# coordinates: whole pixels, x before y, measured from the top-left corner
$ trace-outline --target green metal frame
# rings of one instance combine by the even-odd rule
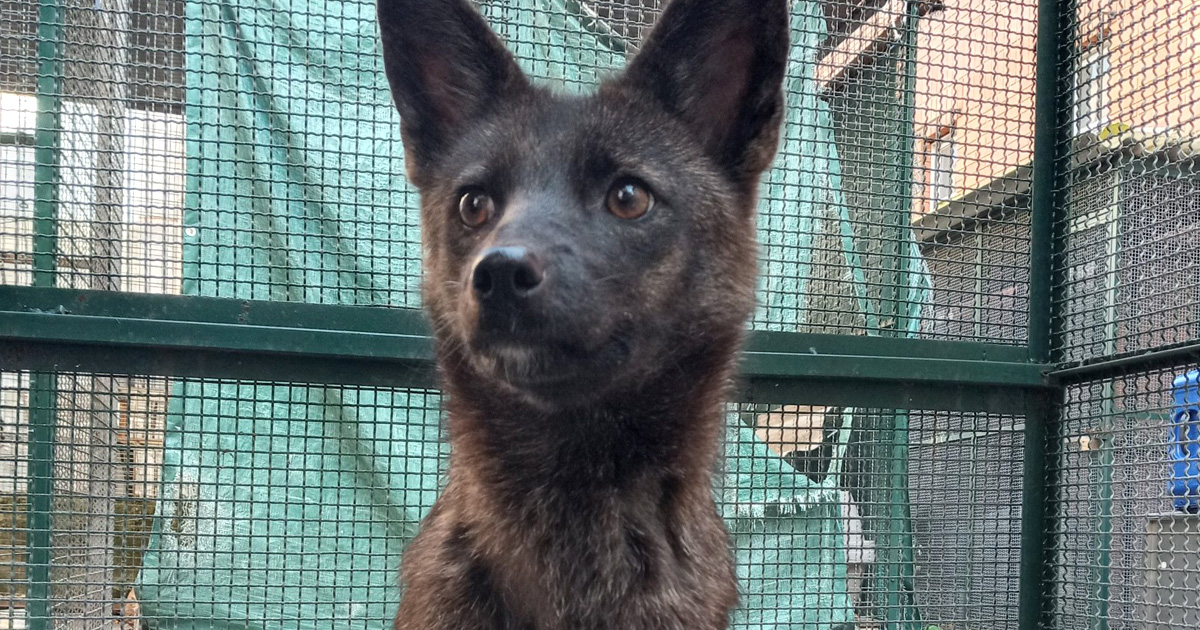
[[[56,386],[54,373],[74,371],[429,388],[437,387],[432,341],[422,313],[405,309],[351,307],[93,291],[56,288],[57,218],[61,153],[62,10],[56,0],[41,1],[37,132],[33,138],[14,138],[34,147],[36,161],[33,287],[0,286],[0,369],[32,371],[28,560],[28,605],[30,629],[43,630],[49,627]],[[885,473],[890,504],[907,503],[907,409],[919,409],[1023,414],[1032,400],[1053,400],[1047,353],[1014,346],[911,339],[902,306],[910,301],[902,251],[897,251],[889,267],[894,287],[882,300],[879,314],[861,294],[860,302],[874,335],[861,337],[769,332],[752,332],[741,365],[741,401],[769,404],[804,402],[846,407],[896,409],[888,451],[895,465]],[[918,627],[917,611],[900,599],[913,590],[911,533],[904,514],[892,514],[883,547],[898,554],[887,566],[889,628]],[[901,104],[911,120],[916,24],[925,4],[909,2],[898,72],[907,96]],[[862,273],[845,216],[841,222],[848,261],[860,277]],[[893,227],[898,245],[907,241],[906,207],[900,207]],[[911,177],[911,149],[908,145],[897,168]],[[1049,321],[1033,317],[1030,340],[1037,338],[1035,326]],[[892,325],[881,329],[881,315]]]
[[[32,287],[0,286],[0,370],[31,370],[28,604],[30,629],[43,630],[49,626],[56,387],[54,372],[74,371],[427,388],[437,387],[432,341],[422,313],[407,309],[353,307],[64,289],[55,287],[63,74],[61,50],[63,11],[58,0],[40,0],[37,131],[33,136],[0,137],[0,142],[32,147],[35,153],[34,270]],[[1065,366],[1052,353],[1062,319],[1054,312],[1061,302],[1066,193],[1064,172],[1068,147],[1073,0],[1039,0],[1035,140],[1031,199],[1032,217],[1028,346],[908,339],[899,305],[908,302],[901,264],[891,270],[895,284],[876,314],[868,303],[863,309],[874,335],[852,336],[765,332],[752,332],[741,365],[741,401],[774,404],[803,402],[846,407],[897,409],[892,450],[907,448],[905,409],[920,409],[1025,415],[1019,626],[1023,630],[1052,627],[1054,523],[1057,490],[1049,473],[1049,443],[1056,434],[1062,391],[1070,384],[1200,356],[1200,342]],[[915,48],[915,23],[927,3],[915,0],[909,3],[900,47]],[[908,53],[900,64],[905,91],[911,98],[915,59]],[[891,469],[888,489],[898,493],[907,487],[906,469]],[[890,628],[908,624],[898,600],[888,607]],[[903,531],[889,531],[887,548],[908,549]],[[888,574],[890,590],[898,593],[912,575]],[[845,249],[852,270],[862,276],[853,244]],[[898,219],[895,230],[903,243],[910,225]],[[879,317],[891,318],[892,328],[880,328]],[[893,461],[906,461],[903,453],[893,452]],[[911,176],[911,162],[898,165]],[[902,573],[903,557],[892,564]]]
[[[37,108],[35,136],[33,278],[34,290],[51,290],[56,284],[57,216],[60,193],[60,167],[62,156],[61,96],[64,80],[62,53],[63,31],[63,11],[57,0],[43,0],[39,6]],[[53,374],[37,373],[31,377],[30,394],[29,476],[27,528],[27,611],[30,630],[46,630],[50,619],[50,576],[53,526],[54,454],[57,394],[56,378]]]
[[[1038,0],[1033,177],[1030,193],[1031,212],[1030,281],[1028,349],[1031,363],[1053,364],[1055,348],[1060,346],[1056,334],[1061,325],[1062,278],[1067,202],[1064,169],[1070,145],[1071,82],[1070,53],[1073,42],[1074,0]],[[1050,441],[1056,436],[1063,393],[1061,388],[1046,391],[1027,400],[1024,446],[1018,624],[1021,630],[1053,627],[1054,584],[1052,575],[1054,518],[1058,496],[1048,463]]]

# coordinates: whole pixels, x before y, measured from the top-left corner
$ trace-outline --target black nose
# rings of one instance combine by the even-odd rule
[[[540,261],[524,247],[498,247],[486,250],[475,264],[472,277],[472,287],[477,297],[484,302],[514,302],[525,299],[541,285],[544,279],[544,270]]]

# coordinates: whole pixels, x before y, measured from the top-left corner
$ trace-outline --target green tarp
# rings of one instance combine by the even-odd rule
[[[185,294],[354,305],[417,307],[419,250],[415,194],[404,181],[398,124],[382,72],[372,1],[294,0],[285,8],[268,0],[188,0],[186,12],[188,173],[185,224]],[[174,388],[168,416],[162,501],[137,589],[144,615],[155,628],[386,628],[399,596],[396,577],[402,550],[434,498],[445,453],[436,393],[179,381]],[[820,629],[853,618],[845,590],[836,474],[818,485],[795,473],[731,416],[726,473],[716,491],[735,540],[744,600],[735,627]],[[762,212],[765,278],[757,321],[795,328],[811,271],[807,261],[814,220],[831,221],[844,233],[845,265],[858,266],[840,181],[828,107],[818,98],[812,71],[825,26],[817,1],[793,1],[793,58],[788,82],[789,118],[779,164],[766,179]],[[506,0],[485,3],[485,11],[530,73],[568,90],[583,89],[625,61],[622,41],[568,0]]]

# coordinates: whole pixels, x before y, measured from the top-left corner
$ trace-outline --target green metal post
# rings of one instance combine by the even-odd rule
[[[56,406],[56,387],[54,374],[36,373],[31,377],[28,485],[27,546],[27,611],[30,630],[44,630],[49,627],[50,575],[52,536],[52,502],[54,466],[54,449]]]
[[[1053,610],[1053,585],[1051,569],[1054,553],[1050,546],[1055,525],[1054,505],[1056,504],[1053,485],[1049,483],[1048,443],[1057,433],[1051,429],[1057,418],[1057,397],[1050,393],[1031,394],[1027,406],[1024,436],[1023,495],[1022,508],[1020,566],[1018,602],[1018,630],[1044,630],[1054,627]]]
[[[894,300],[888,315],[896,322],[892,333],[896,336],[905,336],[909,331],[913,281],[909,256],[914,254],[911,247],[912,235],[911,221],[913,205],[913,176],[915,141],[916,84],[917,62],[917,37],[922,0],[911,0],[907,5],[899,48],[901,56],[900,71],[900,124],[907,127],[904,133],[898,134],[896,181],[897,190],[895,195],[896,207],[893,215],[892,240],[897,249],[891,263]]]
[[[1033,178],[1031,189],[1030,295],[1029,304],[1029,360],[1042,365],[1054,361],[1055,338],[1061,331],[1061,318],[1055,314],[1062,302],[1062,256],[1065,244],[1066,189],[1063,169],[1068,143],[1071,86],[1070,61],[1074,0],[1039,0],[1038,10]],[[1054,584],[1052,571],[1058,502],[1052,471],[1049,465],[1049,442],[1056,439],[1061,391],[1031,396],[1025,413],[1023,487],[1018,624],[1019,630],[1035,630],[1054,627]]]
[[[877,72],[887,79],[890,88],[888,116],[897,122],[898,127],[885,150],[890,187],[879,191],[880,205],[886,212],[887,230],[886,239],[895,249],[883,257],[883,285],[880,289],[877,334],[883,337],[904,337],[910,335],[912,290],[911,225],[915,97],[917,62],[917,29],[923,3],[914,1],[907,4],[906,13],[898,25],[902,36],[877,64]],[[881,557],[877,565],[879,590],[885,593],[883,619],[888,630],[915,630],[920,628],[920,614],[915,601],[915,554],[909,505],[909,412],[903,408],[890,413],[871,414],[876,429],[869,458],[878,465],[878,514],[881,526],[875,533]]]
[[[913,283],[910,256],[913,161],[915,126],[915,103],[917,60],[917,36],[922,3],[914,0],[907,3],[899,51],[901,55],[900,119],[908,131],[899,135],[896,202],[893,238],[896,250],[892,263],[893,300],[889,315],[895,325],[890,334],[897,336],[908,335]],[[889,457],[889,539],[893,561],[889,563],[889,597],[897,600],[888,604],[887,628],[897,630],[920,629],[921,616],[915,598],[915,542],[912,534],[909,485],[909,411],[898,409],[894,416]]]
[[[38,76],[36,90],[37,111],[35,136],[33,277],[33,286],[54,287],[55,281],[57,238],[57,214],[59,198],[61,155],[61,97],[63,89],[63,65],[61,55],[63,13],[57,0],[42,0],[39,12],[38,43]]]
[[[57,215],[60,196],[63,73],[62,48],[63,11],[57,0],[42,0],[39,8],[37,105],[35,137],[33,276],[33,287],[54,288],[56,280],[57,235]],[[36,373],[31,377],[28,489],[27,542],[27,616],[30,630],[44,630],[49,626],[50,574],[52,535],[52,504],[54,480],[54,448],[57,392],[54,374]]]
[[[1030,360],[1037,363],[1051,362],[1053,349],[1052,335],[1058,322],[1053,311],[1061,300],[1054,293],[1062,290],[1062,284],[1055,277],[1061,270],[1061,256],[1065,239],[1066,186],[1061,167],[1068,147],[1071,81],[1070,74],[1071,20],[1075,0],[1039,0],[1037,44],[1033,173],[1030,196],[1031,210],[1030,281],[1028,345]]]

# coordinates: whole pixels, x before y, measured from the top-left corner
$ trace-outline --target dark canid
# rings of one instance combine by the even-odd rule
[[[787,0],[674,0],[627,69],[588,97],[563,97],[531,84],[467,0],[378,0],[385,66],[401,121],[409,177],[421,193],[425,304],[433,323],[449,418],[451,453],[447,485],[404,557],[402,580],[405,592],[395,623],[397,630],[531,629],[696,630],[724,628],[738,596],[727,534],[715,507],[711,484],[732,376],[754,300],[756,269],[755,211],[757,182],[775,154],[784,107],[781,87],[788,51]]]

